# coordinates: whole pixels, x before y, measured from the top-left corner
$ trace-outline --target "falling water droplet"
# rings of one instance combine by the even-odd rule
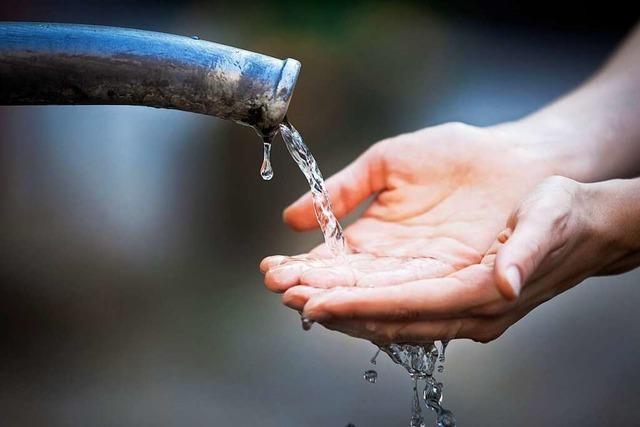
[[[439,360],[439,362],[444,363],[445,361],[445,351],[449,342],[448,340],[442,340],[441,343],[441,350]]]
[[[310,330],[314,322],[303,315],[301,313],[301,319],[302,329],[306,331]]]
[[[272,179],[274,174],[272,168],[270,159],[271,147],[271,143],[267,142],[263,142],[263,161],[260,170],[260,174],[263,179],[268,181]]]
[[[440,427],[455,427],[456,425],[456,421],[454,415],[449,411],[443,408],[437,416],[437,426]]]
[[[364,379],[370,383],[375,383],[377,379],[378,374],[377,371],[373,370],[368,370],[364,372],[363,377]]]
[[[370,359],[370,363],[374,365],[376,365],[376,360],[381,350],[379,347],[376,352],[372,358]]]

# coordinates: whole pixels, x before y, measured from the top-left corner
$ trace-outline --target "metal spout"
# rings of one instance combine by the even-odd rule
[[[76,104],[136,105],[175,109],[211,115],[252,126],[263,136],[272,135],[285,117],[301,64],[293,59],[283,60],[194,38],[140,30],[86,25],[39,23],[0,23],[0,105],[17,105]]]

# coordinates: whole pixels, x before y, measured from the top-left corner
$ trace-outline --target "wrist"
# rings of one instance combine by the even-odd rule
[[[600,173],[597,160],[598,156],[594,149],[594,144],[591,136],[583,135],[581,131],[561,117],[548,114],[535,114],[519,120],[498,125],[493,128],[507,137],[517,149],[534,161],[545,163],[550,175],[564,176],[580,182],[590,182],[607,178]]]
[[[602,274],[622,272],[640,265],[640,179],[617,179],[589,184],[583,184],[587,197],[587,213],[590,235],[594,239],[600,242],[600,251],[604,266]]]

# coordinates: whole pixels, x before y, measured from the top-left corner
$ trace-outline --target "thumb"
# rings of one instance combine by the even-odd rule
[[[383,189],[385,184],[385,178],[383,172],[383,159],[379,143],[375,144],[348,166],[327,180],[326,185],[336,217],[341,218],[349,213],[372,194]],[[318,227],[313,207],[312,195],[308,192],[284,210],[283,217],[285,222],[295,229],[300,230],[308,230]]]
[[[496,255],[494,271],[496,282],[501,293],[507,300],[513,300],[518,297],[523,286],[532,276],[545,258],[552,250],[556,236],[554,232],[554,221],[547,216],[535,212],[521,213],[516,210],[509,220],[508,227],[512,232],[506,243],[499,248]]]

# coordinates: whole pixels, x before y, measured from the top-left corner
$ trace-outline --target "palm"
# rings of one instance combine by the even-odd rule
[[[402,136],[380,144],[377,155],[382,189],[362,216],[345,230],[349,245],[355,252],[341,261],[326,257],[326,251],[321,247],[304,256],[292,258],[267,258],[265,270],[280,267],[265,281],[273,290],[284,291],[294,285],[301,284],[324,288],[339,286],[390,286],[417,280],[445,276],[471,265],[479,263],[504,225],[508,215],[518,201],[546,172],[529,166],[506,141],[496,138],[490,131],[466,127],[446,126]]]

